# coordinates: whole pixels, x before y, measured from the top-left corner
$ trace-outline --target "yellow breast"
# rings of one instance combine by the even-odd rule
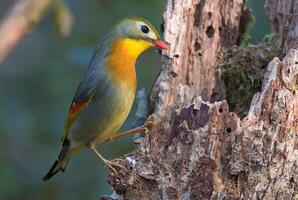
[[[110,52],[107,59],[107,70],[110,74],[115,84],[119,85],[125,84],[129,88],[136,88],[136,79],[135,64],[137,59],[139,55],[147,49],[153,46],[151,43],[143,40],[139,40],[124,38],[126,39],[120,38],[115,41],[112,45]]]
[[[115,112],[109,122],[106,123],[107,127],[100,127],[100,134],[96,140],[96,143],[100,143],[104,141],[108,138],[115,134],[124,122],[128,115],[131,109],[134,99],[136,87],[136,79],[135,64],[137,59],[139,55],[147,49],[153,46],[150,42],[142,41],[144,40],[124,39],[123,38],[115,41],[112,45],[111,49],[107,58],[107,65],[105,66],[108,74],[111,76],[112,80],[116,87],[116,99],[112,102]]]

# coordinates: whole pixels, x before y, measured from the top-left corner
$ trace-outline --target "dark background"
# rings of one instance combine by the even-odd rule
[[[81,79],[97,42],[102,38],[119,19],[126,16],[139,16],[147,18],[159,29],[162,19],[162,14],[165,2],[160,0],[75,0],[67,1],[75,19],[75,24],[69,37],[61,37],[53,25],[53,18],[51,12],[47,12],[39,24],[35,27],[33,32],[25,37],[17,46],[9,56],[0,66],[0,199],[20,200],[45,199],[70,199],[74,200],[83,199],[97,199],[102,195],[111,193],[111,188],[106,182],[106,169],[100,161],[92,153],[85,149],[72,158],[65,173],[57,175],[47,183],[43,183],[42,178],[55,160],[60,150],[60,140],[66,115],[75,90]],[[141,56],[137,63],[138,81],[138,87],[150,89],[160,69],[160,58],[156,50],[150,50]],[[252,10],[256,21],[251,32],[250,43],[262,42],[264,35],[270,31],[263,6],[265,0],[250,0],[248,3]],[[106,157],[113,158],[125,155],[133,148],[132,138],[127,137],[111,143],[103,144],[99,148]],[[5,1],[0,4],[0,21],[9,9],[9,1]],[[134,117],[134,111],[132,111],[122,130],[130,127]]]

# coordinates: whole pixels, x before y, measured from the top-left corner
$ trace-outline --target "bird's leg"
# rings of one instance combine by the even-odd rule
[[[149,130],[148,130],[154,123],[154,119],[152,115],[150,115],[146,121],[145,124],[139,127],[129,130],[122,132],[107,139],[106,142],[108,141],[112,141],[122,137],[125,136],[131,135],[137,133],[141,133],[145,134],[149,132]]]
[[[96,155],[98,157],[112,170],[117,174],[117,172],[115,168],[113,167],[117,167],[126,171],[128,170],[122,165],[116,162],[111,161],[102,156],[97,150],[95,146],[96,145],[90,145],[89,147]]]

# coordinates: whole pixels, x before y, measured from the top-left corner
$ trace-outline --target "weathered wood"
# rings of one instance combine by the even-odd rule
[[[167,0],[166,9],[164,15],[164,21],[165,31],[164,36],[166,41],[170,42],[172,48],[165,57],[165,63],[162,68],[161,74],[156,82],[152,93],[151,100],[154,104],[155,112],[162,116],[167,112],[165,108],[173,104],[177,94],[177,84],[188,85],[191,91],[190,99],[200,95],[205,100],[209,100],[213,101],[222,99],[224,92],[224,87],[218,79],[216,65],[220,53],[231,48],[240,41],[249,19],[249,12],[242,0],[191,0],[193,1],[185,0],[178,1],[172,0]]]
[[[268,16],[272,26],[273,31],[276,35],[276,43],[277,47],[281,50],[284,55],[292,48],[298,48],[298,0],[267,0],[265,6]]]
[[[171,43],[171,51],[163,57],[165,62],[160,76],[155,85],[152,96],[154,115],[157,120],[149,134],[137,140],[135,149],[130,156],[125,158],[122,163],[131,168],[128,173],[121,171],[117,174],[110,174],[109,182],[119,195],[114,195],[114,199],[260,199],[298,199],[298,193],[298,83],[298,50],[291,49],[282,61],[275,57],[268,65],[261,92],[255,94],[247,116],[242,120],[234,113],[229,111],[228,103],[224,100],[216,101],[221,95],[215,97],[213,88],[223,88],[216,76],[215,70],[218,54],[238,43],[237,37],[241,37],[241,16],[248,16],[242,1],[173,1],[169,0],[165,14],[165,36],[167,41]],[[210,38],[207,30],[211,25],[214,29]],[[198,43],[200,48],[196,49]]]
[[[268,66],[263,85],[262,92],[256,94],[252,103],[248,116],[242,120],[234,113],[229,112],[227,103],[223,101],[213,103],[205,102],[199,96],[192,103],[185,101],[191,93],[185,88],[181,89],[179,98],[174,101],[179,103],[174,113],[170,122],[167,118],[162,119],[151,131],[149,135],[137,141],[137,146],[132,156],[126,158],[126,164],[132,167],[130,174],[120,172],[116,175],[111,175],[109,181],[117,192],[127,199],[236,199],[297,199],[298,181],[298,108],[297,79],[298,75],[298,50],[291,50],[282,62],[276,57]]]
[[[231,159],[229,164],[230,174],[238,178],[238,188],[243,188],[240,194],[246,199],[297,199],[298,181],[298,115],[298,99],[297,88],[298,66],[298,51],[292,49],[283,60],[282,62],[276,57],[268,66],[263,85],[262,92],[256,94],[252,103],[249,114],[241,123],[241,131],[237,134],[238,140],[236,139],[233,145]]]

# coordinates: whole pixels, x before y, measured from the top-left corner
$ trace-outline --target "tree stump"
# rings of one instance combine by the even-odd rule
[[[298,50],[292,49],[288,52],[289,47],[297,48],[297,43],[292,43],[280,35],[276,30],[278,41],[283,41],[279,48],[287,55],[281,60],[275,58],[268,64],[261,91],[255,94],[247,116],[241,119],[234,113],[229,111],[228,103],[224,100],[224,86],[219,78],[216,69],[219,55],[239,44],[249,21],[249,11],[242,0],[184,0],[178,1],[168,0],[164,14],[165,30],[165,38],[171,45],[171,51],[163,54],[164,64],[160,75],[156,82],[151,95],[151,109],[156,121],[149,134],[135,141],[136,145],[135,150],[121,162],[130,168],[129,172],[120,171],[116,174],[110,174],[108,180],[117,194],[106,198],[115,199],[268,199],[298,199],[298,96],[297,92],[298,84]],[[274,16],[274,9],[282,2],[286,5],[288,0],[268,0],[266,5],[270,16]],[[288,34],[297,31],[297,20],[288,20],[291,25]],[[290,9],[298,4],[292,3]],[[293,39],[292,34],[286,38]]]

